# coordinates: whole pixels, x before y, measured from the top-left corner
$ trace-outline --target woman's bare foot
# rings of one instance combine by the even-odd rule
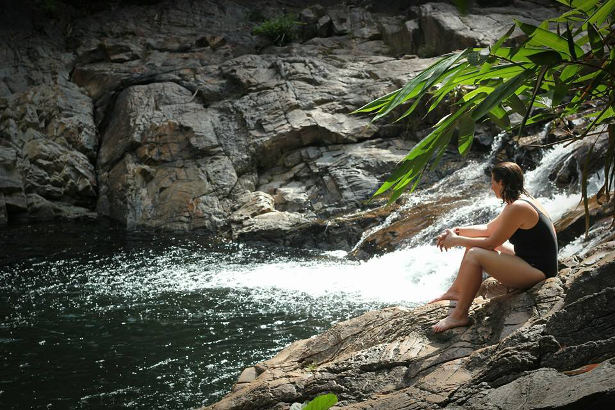
[[[439,297],[432,300],[427,303],[429,304],[444,300],[452,300],[456,301],[460,298],[459,297],[457,293],[449,290]]]
[[[431,328],[437,333],[442,332],[448,329],[456,327],[460,327],[468,325],[470,319],[466,316],[462,318],[458,319],[451,316],[447,316],[447,317],[441,320]]]

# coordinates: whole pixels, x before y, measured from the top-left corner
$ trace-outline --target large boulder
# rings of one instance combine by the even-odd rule
[[[112,119],[103,137],[98,162],[101,189],[97,208],[100,213],[124,222],[127,227],[150,226],[184,230],[202,228],[214,231],[225,222],[225,218],[231,205],[227,198],[239,180],[232,163],[220,144],[215,131],[216,115],[202,109],[201,105],[191,101],[192,92],[174,83],[156,83],[148,85],[129,87],[119,95]]]
[[[548,18],[554,17],[558,14],[551,8],[542,7],[526,4],[517,5],[513,4],[507,7],[475,7],[469,13],[464,15],[453,5],[445,3],[427,3],[419,6],[418,17],[421,36],[417,50],[417,54],[424,56],[442,55],[451,51],[463,49],[470,47],[479,47],[491,45],[506,32],[513,24],[513,18],[527,23],[536,25]],[[513,42],[524,35],[517,27],[509,39]]]

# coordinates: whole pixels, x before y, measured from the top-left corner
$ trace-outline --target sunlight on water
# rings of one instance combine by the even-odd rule
[[[402,251],[389,253],[362,263],[346,262],[313,263],[309,262],[300,263],[290,262],[264,264],[244,270],[219,271],[208,280],[196,285],[206,287],[241,287],[257,289],[278,289],[287,291],[304,293],[315,298],[332,295],[339,299],[349,299],[355,301],[412,304],[424,302],[442,289],[447,284],[443,272],[450,272],[458,262],[460,253],[455,251],[441,255],[435,246],[426,245]]]
[[[157,256],[136,258],[136,263],[117,255],[113,259],[114,268],[104,264],[102,269],[90,266],[87,286],[97,293],[144,298],[154,297],[164,292],[197,292],[209,289],[243,289],[247,291],[247,300],[255,301],[270,298],[273,291],[277,294],[276,304],[293,304],[293,299],[307,297],[315,299],[331,297],[335,300],[326,303],[379,303],[413,305],[424,302],[433,297],[445,287],[461,256],[461,250],[442,252],[430,244],[410,248],[376,257],[364,262],[356,262],[338,258],[296,260],[291,258],[277,258],[270,261],[239,265],[232,260],[218,260],[214,263],[211,255],[192,255],[193,261],[186,261],[181,257],[186,253],[176,249]]]

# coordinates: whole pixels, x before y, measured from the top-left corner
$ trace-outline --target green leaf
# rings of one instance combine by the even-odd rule
[[[475,122],[468,113],[460,118],[459,122],[458,135],[458,150],[461,155],[465,155],[471,147],[473,140],[475,129]]]
[[[615,111],[613,107],[611,106],[604,112],[598,120],[596,124],[601,124],[607,122],[611,122],[615,117]]]
[[[421,98],[424,93],[433,85],[437,82],[438,78],[456,62],[462,57],[466,55],[470,50],[463,51],[443,58],[419,74],[403,87],[394,97],[391,101],[384,105],[374,119],[375,120],[385,116],[398,106],[410,98],[414,97]]]
[[[363,112],[370,112],[375,110],[379,108],[392,99],[394,95],[400,91],[400,89],[392,92],[375,100],[372,101],[358,109],[350,113],[355,114]]]
[[[433,95],[435,101],[431,105],[427,111],[430,112],[439,105],[440,102],[453,90],[458,86],[455,83],[455,79],[459,74],[461,72],[467,72],[467,69],[471,66],[467,63],[463,63],[453,69],[449,70],[449,74],[444,78],[442,79],[442,83],[441,87]],[[411,108],[403,114],[397,121],[409,115],[414,109],[412,106]]]
[[[553,66],[558,64],[563,61],[561,54],[555,51],[549,50],[526,56],[531,61],[537,65],[544,65]]]
[[[554,33],[536,26],[518,21],[516,21],[517,24],[525,34],[526,33],[530,38],[527,44],[533,46],[546,46],[556,51],[570,55],[570,51],[568,49],[568,41],[564,38]],[[574,48],[577,55],[584,54],[581,48],[575,45]]]
[[[583,66],[579,65],[574,64],[572,65],[567,65],[561,73],[560,76],[560,80],[564,82],[566,82],[571,78],[581,71],[582,67]]]
[[[599,26],[603,24],[606,19],[615,11],[615,0],[609,0],[598,9],[588,20],[589,23],[595,24]]]
[[[490,51],[494,55],[501,46],[510,36],[513,32],[517,25],[513,24],[509,29],[503,36],[499,38],[493,46],[491,46]]]
[[[442,134],[440,138],[440,144],[436,152],[435,158],[433,160],[430,167],[430,170],[434,170],[438,166],[441,159],[449,144],[453,134],[455,127],[450,125]]]
[[[572,56],[573,60],[577,60],[577,56],[575,48],[575,44],[574,40],[573,35],[570,29],[570,25],[566,21],[566,37],[568,45],[568,49],[571,56]]]
[[[419,142],[399,164],[395,170],[372,196],[373,197],[380,195],[392,188],[393,192],[387,203],[391,203],[399,197],[407,185],[408,185],[417,178],[416,183],[420,180],[423,170],[433,155],[444,143],[443,134],[459,117],[467,112],[469,108],[473,105],[473,101],[469,101],[459,108],[456,112],[449,115],[440,120],[433,131]]]
[[[554,114],[547,112],[543,112],[536,114],[531,117],[527,120],[525,124],[526,126],[531,125],[536,123],[540,123],[554,118]]]
[[[574,3],[578,3],[577,4],[581,2],[581,0],[555,0],[558,2],[570,7],[576,7],[578,6]]]
[[[423,156],[430,156],[429,152],[431,147],[437,139],[439,134],[435,132],[432,132],[422,139],[419,143],[415,145],[403,160],[399,163],[397,167],[382,185],[372,196],[372,197],[380,195],[388,190],[401,181],[408,173],[417,172],[415,165],[414,160]]]
[[[463,96],[463,101],[468,101],[477,96],[481,94],[485,94],[486,95],[492,92],[495,88],[496,87],[485,86],[481,86],[469,92]]]
[[[531,66],[528,64],[503,64],[492,68],[486,72],[479,72],[475,69],[472,71],[461,75],[450,83],[457,85],[474,85],[484,80],[503,79],[512,77],[523,71],[525,68]]]
[[[604,72],[600,70],[596,70],[596,71],[591,72],[574,80],[573,83],[582,83],[595,78],[601,75],[601,74],[605,74]]]
[[[587,28],[589,40],[591,45],[592,51],[595,56],[600,57],[604,54],[604,46],[600,35],[597,31],[593,24],[589,23],[588,24]]]
[[[516,91],[526,80],[534,72],[531,70],[526,70],[502,84],[498,87],[474,109],[472,116],[473,120],[477,121],[498,105]]]
[[[327,394],[318,396],[309,402],[307,404],[302,410],[326,410],[335,405],[338,401],[337,396],[333,394]]]
[[[488,114],[488,115],[492,121],[496,123],[499,127],[503,129],[507,129],[510,125],[510,121],[507,113],[502,106],[495,106]]]
[[[552,107],[554,107],[558,106],[566,95],[567,95],[569,91],[569,87],[564,83],[558,80],[556,80],[555,86],[553,90],[552,101]]]
[[[576,21],[583,22],[586,18],[586,14],[582,10],[578,9],[572,9],[558,17],[550,19],[550,21],[558,23],[568,23],[572,21]]]
[[[506,100],[506,104],[515,112],[521,115],[525,115],[526,111],[526,107],[517,94],[512,94]]]

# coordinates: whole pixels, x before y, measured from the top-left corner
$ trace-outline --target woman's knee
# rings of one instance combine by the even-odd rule
[[[472,260],[473,261],[477,261],[480,257],[485,251],[485,249],[477,247],[473,247],[468,249],[465,255],[466,259]]]
[[[493,251],[478,247],[471,247],[467,252],[465,256],[465,260],[476,265],[484,266],[486,259],[489,255],[493,253]]]

